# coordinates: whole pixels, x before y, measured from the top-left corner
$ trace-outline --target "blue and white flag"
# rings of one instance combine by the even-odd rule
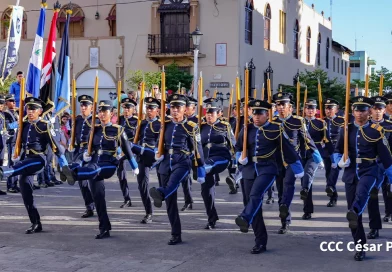
[[[27,74],[26,87],[26,91],[32,95],[33,97],[38,98],[40,94],[40,82],[42,65],[43,47],[43,37],[44,33],[45,23],[46,3],[41,5],[40,15],[38,23],[37,30],[30,60]]]
[[[69,45],[69,25],[71,13],[67,11],[67,18],[64,29],[59,57],[58,60],[58,68],[56,72],[56,91],[54,100],[55,102],[55,111],[56,115],[59,115],[70,106],[70,94],[71,96],[70,87],[70,68]]]

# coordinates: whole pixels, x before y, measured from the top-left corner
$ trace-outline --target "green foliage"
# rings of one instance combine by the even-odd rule
[[[387,69],[388,68],[382,67],[380,68],[382,69],[377,71],[369,77],[369,92],[370,96],[374,96],[379,94],[380,78],[382,73],[383,77],[384,75],[383,88],[385,94],[385,90],[391,91],[392,89],[392,72]],[[353,84],[357,84],[359,89],[360,88],[365,88],[365,81],[357,80],[353,80]]]
[[[0,83],[0,95],[5,95],[9,93],[9,90],[12,83],[16,81],[16,77],[9,76],[3,83],[5,84],[1,85]]]
[[[160,85],[161,79],[161,73],[159,72],[144,72],[141,70],[136,70],[132,71],[128,71],[127,75],[125,80],[130,91],[131,90],[137,90],[138,88],[139,83],[143,81],[143,74],[145,79],[146,85],[146,90],[150,90],[152,86],[153,85],[158,84],[156,85]]]
[[[303,103],[305,88],[306,85],[308,89],[307,98],[310,99],[312,98],[318,100],[318,79],[320,80],[322,92],[323,100],[324,101],[328,98],[336,99],[338,101],[343,105],[344,105],[346,86],[340,82],[339,82],[337,78],[331,79],[328,78],[327,72],[321,69],[317,69],[312,72],[306,70],[300,73],[301,93],[300,101],[302,106]],[[296,87],[290,86],[283,86],[283,92],[287,92],[292,93],[295,101],[296,101],[296,94],[297,92]]]
[[[181,87],[185,87],[188,91],[190,89],[192,84],[193,78],[193,76],[188,73],[185,72],[180,70],[175,62],[173,62],[173,63],[167,66],[165,66],[166,78],[166,86],[167,90],[171,90],[175,93],[178,89],[179,82],[180,84],[181,82]]]

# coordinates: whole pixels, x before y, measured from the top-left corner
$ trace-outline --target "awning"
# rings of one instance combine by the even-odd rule
[[[111,15],[107,17],[106,20],[112,21],[116,21],[116,15]]]
[[[190,8],[190,4],[188,3],[182,4],[184,3],[180,3],[178,4],[161,4],[157,11],[160,13],[179,13],[188,12]]]
[[[74,16],[76,17],[71,17],[70,20],[70,22],[78,22],[83,21],[85,17],[83,16]],[[66,22],[66,17],[59,17],[57,20],[57,22]]]

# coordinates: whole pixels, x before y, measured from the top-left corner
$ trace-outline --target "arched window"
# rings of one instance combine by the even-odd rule
[[[306,50],[306,60],[309,64],[310,62],[310,54],[311,38],[311,32],[310,27],[308,27],[307,34]]]
[[[11,13],[12,12],[12,8],[8,7],[3,13],[1,19],[1,39],[7,39],[9,30]],[[23,15],[22,30],[21,39],[26,39],[27,37],[27,16],[25,11],[24,10]]]
[[[254,7],[253,4],[253,0],[248,0],[246,1],[245,10],[245,43],[252,45],[252,41],[253,17],[253,11]]]
[[[330,45],[329,42],[329,38],[327,38],[326,47],[326,67],[328,70],[329,66],[329,49]]]
[[[84,37],[84,18],[85,18],[83,10],[78,5],[74,4],[68,4],[64,6],[60,10],[57,22],[58,26],[59,36],[61,38],[63,34],[66,21],[66,11],[69,7],[72,11],[69,27],[69,37]]]
[[[321,35],[320,32],[318,36],[317,49],[317,65],[320,66],[321,64]]]
[[[297,59],[299,58],[299,27],[298,20],[296,20],[295,23],[293,31],[293,36],[294,48],[293,53],[294,51],[294,58]]]
[[[106,19],[107,19],[109,24],[110,30],[109,35],[112,36],[117,36],[116,33],[116,5],[113,5],[112,9],[110,10],[109,15]]]
[[[264,49],[269,50],[270,50],[270,43],[271,25],[271,9],[269,4],[266,5],[266,6],[264,18]]]

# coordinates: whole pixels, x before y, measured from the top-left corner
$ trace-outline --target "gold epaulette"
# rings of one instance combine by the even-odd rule
[[[384,119],[384,121],[391,124],[392,126],[392,121],[387,119]]]
[[[224,121],[221,121],[219,122],[227,126],[230,125],[228,122]]]
[[[373,123],[372,125],[371,123],[371,127],[375,129],[380,132],[384,129],[383,128],[381,125]]]
[[[164,121],[166,122],[171,122],[171,119],[167,119],[167,120]]]
[[[42,119],[41,119],[38,121],[48,124],[49,122],[49,121]],[[28,116],[24,117],[27,118],[27,117]]]
[[[133,115],[132,118],[136,119],[137,121],[138,119],[138,117]]]
[[[303,120],[305,119],[301,116],[293,115],[292,114],[293,117],[302,121]]]
[[[194,128],[198,125],[196,123],[192,121],[188,121],[187,124]]]
[[[274,124],[280,126],[281,124],[282,123],[272,121],[269,123]]]
[[[276,121],[278,117],[276,116],[272,118],[273,122],[275,119]]]

